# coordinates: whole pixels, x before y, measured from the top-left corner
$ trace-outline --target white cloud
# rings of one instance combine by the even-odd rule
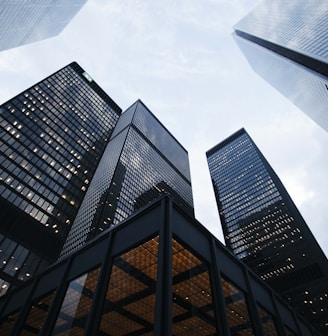
[[[156,2],[146,1],[93,0],[88,2],[65,30],[58,37],[6,52],[0,53],[0,100],[4,101],[72,61],[77,61],[122,108],[126,108],[139,98],[145,103],[190,153],[192,178],[197,218],[222,240],[220,225],[204,152],[241,127],[245,127],[258,146],[286,185],[309,225],[327,253],[328,245],[324,240],[328,218],[325,208],[327,185],[327,162],[328,134],[324,132],[252,71],[232,39],[232,26],[250,9],[259,2],[254,0],[219,0],[203,1],[193,0]]]

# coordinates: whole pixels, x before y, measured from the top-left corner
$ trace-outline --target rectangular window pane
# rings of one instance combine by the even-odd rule
[[[173,295],[173,301],[172,312],[173,316],[172,334],[176,336],[189,335],[212,335],[216,333],[216,328],[213,304],[211,290],[209,273],[207,265],[177,241],[173,239],[172,246],[172,257]]]
[[[259,305],[258,306],[259,314],[262,325],[262,328],[265,336],[278,336],[278,335],[275,323],[272,315],[265,309]]]
[[[99,335],[109,335],[114,336],[130,334],[143,335],[152,335],[154,327],[155,296],[157,281],[158,245],[158,236],[115,258],[112,269],[104,307],[100,324]]]
[[[38,335],[42,327],[50,306],[53,298],[54,296],[55,291],[52,292],[34,301],[32,304],[26,320],[25,324],[23,328],[23,335]]]
[[[51,335],[83,335],[86,323],[91,306],[92,301],[96,287],[99,272],[100,268],[98,268],[77,278],[70,282],[58,317],[56,323],[53,334]]]
[[[245,336],[254,335],[254,333],[251,322],[250,318],[247,304],[246,299],[244,294],[241,290],[226,279],[222,278],[222,283],[225,300],[227,317],[231,335]]]
[[[9,335],[17,318],[19,314],[19,311],[17,311],[7,316],[2,322],[0,326],[0,335]]]

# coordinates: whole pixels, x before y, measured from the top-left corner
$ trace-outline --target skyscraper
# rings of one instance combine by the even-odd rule
[[[72,253],[80,247],[87,241],[104,230],[120,222],[136,211],[161,195],[169,193],[178,204],[182,205],[189,214],[193,215],[193,204],[188,153],[139,99],[122,114],[112,135],[82,204],[70,231],[62,252],[62,257]]]
[[[85,4],[87,0],[71,0],[69,1],[55,0],[31,1],[21,0],[3,0],[0,5],[0,51],[12,48],[41,40],[58,35],[72,19],[81,8]]]
[[[255,71],[303,111],[319,125],[328,132],[328,5],[326,0],[316,0],[302,1],[266,0],[235,25],[235,38],[240,48]]]
[[[0,227],[0,288],[4,294],[10,285],[16,285],[37,272],[51,262],[57,259],[104,150],[121,113],[121,109],[111,99],[77,63],[72,63],[13,98],[0,106],[0,208],[2,217]]]
[[[327,334],[328,330],[328,294],[327,290],[328,276],[328,261],[304,220],[276,174],[245,130],[241,129],[208,151],[207,157],[221,222],[227,247],[240,259],[281,295],[297,310],[315,325]]]

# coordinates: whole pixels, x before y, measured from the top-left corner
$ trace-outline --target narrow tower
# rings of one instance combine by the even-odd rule
[[[108,144],[102,159],[99,164],[93,180],[77,215],[62,252],[62,257],[71,254],[86,242],[106,229],[120,222],[136,211],[163,194],[168,194],[193,217],[193,204],[188,154],[182,146],[139,99],[122,114]]]
[[[291,304],[297,310],[315,325],[327,333],[328,327],[328,295],[327,291],[328,275],[328,261],[304,220],[276,174],[245,130],[241,129],[208,151],[207,158],[226,244],[230,250]]]

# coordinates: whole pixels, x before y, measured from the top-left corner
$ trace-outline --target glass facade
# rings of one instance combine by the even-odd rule
[[[179,243],[175,238],[172,242],[172,333],[174,335],[214,335],[216,331],[215,317],[210,278],[208,265],[200,259],[192,252]]]
[[[1,1],[0,22],[0,51],[12,48],[51,37],[58,35],[71,20],[86,2],[86,0],[72,0],[68,3],[58,0],[47,0],[37,1],[15,0],[15,2],[8,0]]]
[[[121,112],[120,108],[107,96],[95,82],[86,80],[83,75],[84,71],[77,63],[72,63],[0,106],[0,207],[3,218],[0,230],[3,235],[0,236],[0,257],[2,261],[0,273],[1,281],[16,283],[14,279],[24,280],[42,266],[42,261],[51,261],[56,259],[68,233],[101,157]],[[35,235],[40,238],[35,241]]]
[[[70,282],[68,287],[58,316],[55,325],[52,335],[83,335],[84,330],[90,309],[93,296],[96,286],[99,272],[99,268],[96,269],[80,276]]]
[[[207,152],[208,163],[226,243],[233,253],[279,293],[294,307],[319,327],[327,328],[328,311],[322,307],[323,301],[327,302],[328,261],[280,180],[245,130],[241,129]],[[309,300],[313,303],[308,304]]]
[[[135,333],[141,335],[152,335],[154,331],[155,305],[155,301],[157,282],[158,243],[158,236],[149,240],[135,248],[114,259],[104,305],[102,311],[99,329],[99,333],[103,335],[123,335]]]
[[[227,318],[228,318],[229,329],[232,336],[239,335],[254,335],[254,332],[252,324],[249,313],[247,301],[244,293],[230,281],[222,277],[222,285],[224,294],[226,309]]]
[[[164,194],[169,194],[193,216],[193,204],[188,157],[188,153],[146,107],[141,101],[137,101],[126,111],[121,116],[98,167],[89,189],[78,213],[63,249],[62,256],[66,256],[76,250],[87,241],[107,228],[120,222],[137,210],[151,202],[158,197]]]
[[[235,25],[235,38],[237,43],[254,70],[280,92],[302,110],[320,126],[328,132],[328,102],[327,98],[328,80],[328,36],[328,22],[327,5],[325,0],[310,0],[300,5],[297,0],[287,2],[282,0],[269,1],[265,0],[257,7]]]
[[[107,230],[94,241],[32,279],[0,299],[0,335],[105,335],[117,336],[124,335],[173,335],[177,336],[224,335],[246,335],[267,336],[277,335],[320,336],[317,332],[279,298],[275,292],[251,272],[202,226],[169,198],[165,197],[131,216],[121,225],[117,225]],[[276,322],[288,331],[285,335],[282,330],[277,333]]]

